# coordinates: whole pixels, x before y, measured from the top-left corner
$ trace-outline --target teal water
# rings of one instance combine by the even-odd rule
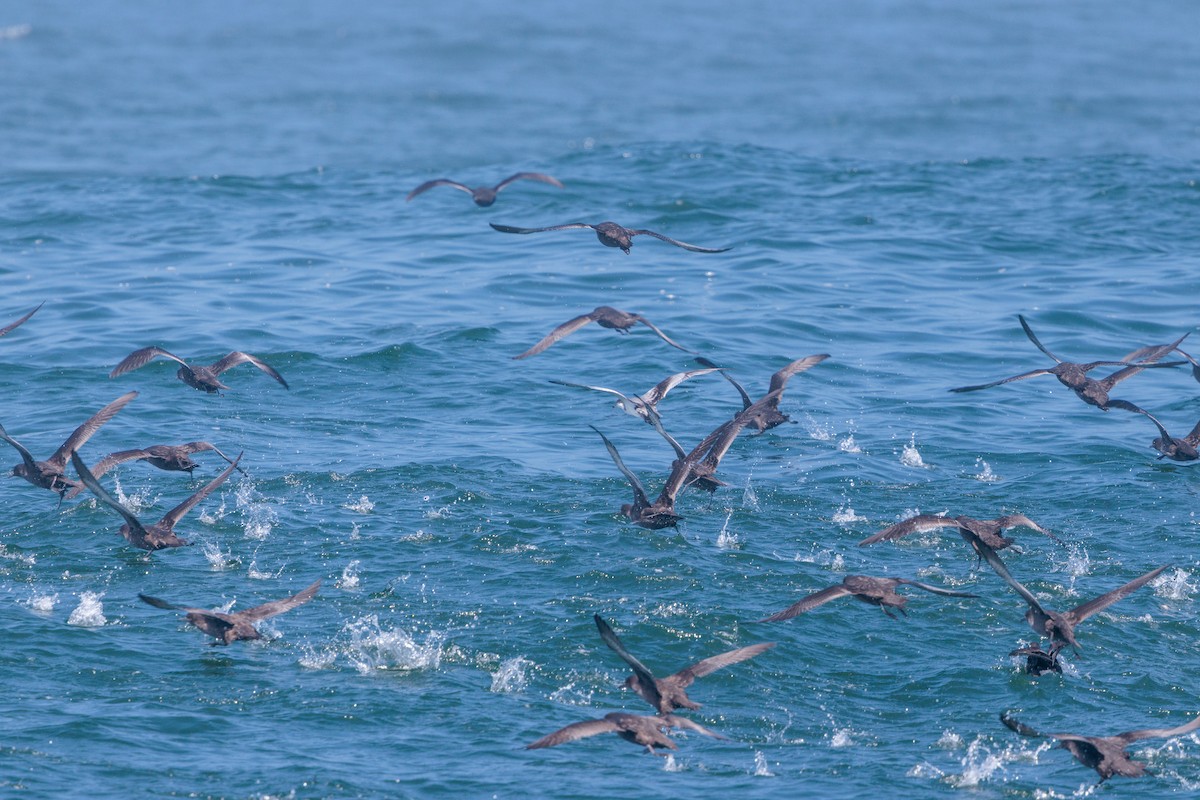
[[[1103,785],[1065,752],[1014,736],[996,718],[1006,708],[1041,729],[1101,734],[1180,723],[1197,713],[1197,477],[1192,465],[1156,460],[1148,419],[1086,406],[1046,376],[961,396],[947,390],[1051,365],[1020,331],[1018,313],[1061,358],[1107,359],[1196,330],[1200,277],[1200,66],[1186,4],[964,7],[863,1],[823,9],[716,3],[488,6],[309,2],[286,10],[219,2],[192,9],[16,2],[0,8],[0,325],[47,301],[29,323],[0,339],[0,424],[41,458],[86,417],[129,389],[141,394],[84,447],[87,460],[127,448],[208,438],[247,467],[178,526],[197,546],[145,555],[117,537],[118,517],[85,496],[56,508],[54,495],[10,478],[0,493],[1,795],[17,797],[355,798],[781,796],[1027,797],[1193,795],[1200,784],[1200,742],[1148,740],[1131,748],[1157,775]],[[720,467],[726,489],[680,495],[678,530],[643,531],[616,514],[631,493],[589,425],[602,429],[655,492],[672,456],[650,428],[551,378],[640,392],[693,362],[643,329],[624,337],[591,325],[527,361],[511,360],[559,323],[602,304],[640,312],[678,341],[723,364],[756,395],[789,360],[822,351],[832,358],[791,381],[781,407],[798,423],[738,440]],[[1084,623],[1065,676],[1030,680],[1007,652],[1032,638],[1020,600],[950,532],[860,550],[855,542],[916,511],[990,517],[1019,510],[1058,534],[1065,548],[1024,531],[1009,567],[1053,608],[1068,608],[1165,563],[1166,578]],[[522,746],[574,721],[649,708],[620,685],[628,671],[595,633],[593,612],[609,618],[634,653],[659,674],[733,647],[774,640],[774,650],[696,682],[697,720],[729,739],[682,736],[668,761],[607,735],[536,752]],[[267,640],[218,649],[176,615],[140,603],[138,592],[205,607],[246,608],[320,580],[314,601],[262,625]],[[786,623],[752,622],[852,573],[909,577],[981,595],[961,601],[913,591],[907,619],[844,599]],[[150,343],[204,362],[237,348],[265,358],[289,380],[290,392],[248,366],[225,373],[232,390],[217,398],[184,387],[164,361],[109,380],[119,359]],[[1126,381],[1114,394],[1151,410],[1179,437],[1200,418],[1200,389],[1185,370],[1155,370]],[[194,478],[127,463],[103,480],[144,516],[155,520],[220,469],[210,453]],[[680,387],[661,405],[665,425],[687,445],[739,408],[729,384],[706,375]],[[487,227],[608,219],[730,252],[703,256],[639,236],[629,256],[600,246],[587,230],[508,237]],[[445,176],[480,185],[528,168],[558,176],[566,188],[517,183],[485,210],[448,188],[403,200],[424,179]]]

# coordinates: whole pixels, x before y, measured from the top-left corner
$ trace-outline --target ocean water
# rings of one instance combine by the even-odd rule
[[[46,304],[0,342],[0,424],[41,459],[97,409],[131,389],[140,395],[82,448],[89,463],[111,451],[207,438],[246,467],[178,525],[195,546],[145,555],[117,536],[120,519],[87,495],[65,502],[16,478],[0,486],[0,681],[0,796],[30,798],[865,797],[1193,796],[1200,788],[1200,739],[1146,740],[1130,748],[1156,775],[1106,782],[1045,741],[1018,738],[997,721],[1006,709],[1038,729],[1096,734],[1180,724],[1200,711],[1196,467],[1156,459],[1149,419],[1085,405],[1048,376],[963,395],[946,391],[1052,365],[1021,332],[1019,313],[1059,358],[1101,361],[1196,331],[1200,316],[1200,59],[1188,3],[970,6],[946,2],[562,4],[206,3],[193,7],[13,0],[0,7],[0,326]],[[781,407],[795,422],[733,444],[716,495],[682,492],[677,530],[643,531],[617,513],[632,493],[589,424],[604,432],[655,494],[673,456],[652,429],[557,379],[639,392],[695,362],[641,327],[624,337],[590,324],[530,360],[511,360],[560,323],[603,304],[637,312],[762,395],[774,370],[807,353],[831,357],[790,382]],[[1067,609],[1165,563],[1164,578],[1084,623],[1065,675],[1030,679],[1007,652],[1033,639],[1021,602],[951,531],[858,549],[859,539],[915,512],[991,517],[1022,511],[1066,542],[1020,530],[1007,564],[1049,607]],[[523,746],[570,722],[650,708],[620,684],[629,670],[598,638],[592,614],[609,619],[634,654],[659,675],[730,648],[771,640],[775,649],[696,681],[691,717],[727,739],[679,734],[671,758],[654,758],[609,734],[534,752]],[[262,624],[264,640],[214,648],[179,615],[140,603],[138,592],[205,608],[247,608],[320,580],[314,601]],[[904,618],[844,598],[783,624],[755,621],[851,573],[911,578],[980,595],[949,599],[914,590]],[[222,397],[189,389],[163,359],[112,380],[107,373],[129,352],[153,344],[202,363],[240,349],[274,364],[291,390],[246,365],[228,371]],[[145,519],[158,519],[224,464],[209,452],[194,477],[125,463],[102,480]],[[1186,369],[1146,370],[1116,389],[1182,437],[1200,419],[1200,388]],[[712,374],[680,386],[660,406],[667,429],[690,446],[740,408],[734,389]],[[627,256],[578,229],[519,238],[488,228],[609,219],[729,252],[707,256],[640,236]],[[404,196],[430,177],[486,184],[523,169],[550,173],[565,187],[517,182],[484,210],[451,188]]]

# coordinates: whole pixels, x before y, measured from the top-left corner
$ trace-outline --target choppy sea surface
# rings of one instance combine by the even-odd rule
[[[24,798],[728,797],[749,798],[1191,796],[1200,790],[1200,738],[1146,739],[1130,749],[1155,775],[1105,782],[1045,740],[1019,738],[997,721],[1004,709],[1042,730],[1100,734],[1181,724],[1199,711],[1198,467],[1157,459],[1148,418],[1086,406],[1050,376],[960,395],[946,391],[1054,365],[1021,331],[1019,313],[1058,358],[1108,361],[1196,330],[1200,320],[1200,59],[1188,3],[718,3],[344,3],[160,5],[13,0],[0,8],[0,326],[46,304],[0,342],[0,424],[40,459],[97,409],[131,389],[140,395],[82,448],[85,459],[152,444],[208,439],[246,467],[178,525],[195,546],[146,554],[119,538],[120,518],[88,495],[63,502],[15,477],[0,484],[0,795]],[[655,494],[673,455],[651,428],[557,379],[639,392],[696,362],[640,326],[625,337],[590,324],[530,360],[512,360],[558,324],[603,304],[636,312],[761,395],[775,370],[805,354],[831,357],[790,382],[780,408],[796,423],[737,440],[722,463],[717,493],[681,492],[677,530],[644,531],[617,513],[632,494],[590,425],[605,433]],[[988,517],[1024,512],[1065,542],[1018,530],[1008,565],[1050,608],[1067,609],[1165,563],[1164,577],[1083,624],[1064,675],[1030,679],[1008,651],[1034,640],[1020,599],[950,530],[859,549],[858,540],[916,512]],[[651,709],[621,684],[629,670],[597,637],[595,612],[659,675],[731,648],[771,640],[776,648],[694,683],[692,718],[728,738],[679,735],[670,758],[654,758],[609,734],[534,752],[523,746],[573,721]],[[980,595],[951,599],[913,590],[905,618],[844,598],[786,623],[754,621],[850,574],[905,577]],[[321,579],[315,600],[262,624],[263,640],[216,647],[175,613],[140,603],[139,592],[202,608],[243,610]],[[156,520],[224,466],[211,452],[192,478],[128,462],[101,480],[144,519]],[[1113,394],[1148,409],[1177,437],[1200,419],[1200,388],[1187,369],[1154,369],[1122,382]],[[107,374],[129,352],[153,344],[202,363],[242,350],[277,367],[290,391],[248,365],[226,372],[222,397],[191,390],[163,359],[112,380]],[[741,407],[731,385],[711,374],[681,385],[660,406],[665,427],[690,446]],[[488,228],[612,220],[729,252],[693,254],[642,235],[627,256],[579,229],[519,238]],[[450,188],[404,197],[430,177],[486,185],[522,169],[549,173],[565,184],[514,183],[487,209]]]

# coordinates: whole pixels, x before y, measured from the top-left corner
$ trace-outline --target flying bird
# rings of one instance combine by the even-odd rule
[[[1036,347],[1056,362],[1056,367],[1035,370],[984,384],[954,388],[951,392],[959,393],[977,391],[1016,381],[1044,375],[1053,375],[1065,386],[1073,391],[1080,399],[1105,411],[1114,407],[1138,413],[1143,411],[1135,404],[1107,396],[1116,384],[1148,368],[1163,368],[1177,366],[1185,362],[1175,362],[1153,363],[1175,348],[1186,338],[1187,334],[1170,344],[1147,349],[1143,360],[1135,364],[1130,364],[1124,361],[1095,361],[1081,364],[1063,361],[1043,346],[1031,329],[1022,315],[1017,316],[1027,336]],[[1100,366],[1122,366],[1120,370],[1100,380],[1089,378],[1087,373]]]
[[[687,696],[686,690],[694,681],[724,667],[750,659],[775,646],[774,643],[762,643],[737,649],[704,659],[663,678],[657,678],[635,657],[626,649],[617,635],[602,617],[596,613],[594,620],[603,641],[634,670],[634,674],[626,679],[625,684],[663,715],[669,714],[678,708],[694,710],[702,707]]]
[[[677,728],[693,731],[718,739],[726,738],[686,718],[670,714],[655,716],[644,716],[613,712],[600,719],[588,720],[571,724],[528,745],[524,749],[537,749],[554,746],[603,733],[615,733],[627,741],[643,746],[650,754],[663,755],[654,748],[678,749],[676,745],[664,732],[667,728]]]
[[[138,394],[135,390],[123,395],[107,405],[78,427],[58,449],[46,461],[36,461],[27,449],[14,439],[0,425],[0,438],[12,445],[22,457],[23,461],[11,469],[10,475],[20,477],[37,487],[48,489],[59,493],[60,501],[69,490],[81,487],[80,483],[66,477],[64,473],[66,463],[71,453],[77,450],[108,421]]]
[[[1004,581],[1026,601],[1029,607],[1024,617],[1036,634],[1050,638],[1052,643],[1060,641],[1078,651],[1079,645],[1075,637],[1074,629],[1086,619],[1123,599],[1155,578],[1170,566],[1165,565],[1152,570],[1120,587],[1065,612],[1058,612],[1046,609],[1029,590],[1012,576],[999,556],[988,547],[979,551],[983,559],[988,562]]]
[[[118,502],[98,481],[76,453],[71,453],[72,462],[83,483],[98,499],[118,512],[126,522],[120,529],[121,536],[136,547],[149,551],[188,545],[188,541],[174,534],[174,526],[193,508],[223,483],[237,466],[241,454],[220,474],[197,492],[163,516],[159,522],[147,527],[140,522],[135,515]]]
[[[1148,412],[1139,410],[1154,423],[1160,432],[1161,436],[1153,440],[1152,447],[1160,453],[1159,460],[1166,458],[1176,461],[1183,462],[1194,461],[1200,459],[1200,421],[1195,425],[1189,434],[1182,438],[1172,437],[1158,419]]]
[[[929,592],[945,596],[975,598],[979,595],[949,590],[916,581],[899,578],[883,578],[855,575],[851,575],[844,578],[842,583],[811,594],[784,610],[757,621],[766,622],[787,620],[840,597],[851,596],[864,602],[878,606],[890,617],[896,618],[889,608],[894,608],[906,615],[905,607],[908,598],[896,592],[895,588],[900,585],[910,585]]]
[[[0,329],[0,337],[2,337],[21,325],[31,318],[44,304],[45,300],[42,303],[16,321],[7,325]]]
[[[859,542],[860,547],[883,541],[896,540],[913,533],[945,528],[953,528],[959,531],[968,542],[973,544],[972,536],[995,551],[1003,550],[1014,543],[1014,539],[1002,535],[1002,530],[1018,527],[1034,530],[1056,541],[1060,541],[1051,533],[1042,528],[1024,514],[1005,515],[993,520],[979,520],[966,516],[953,517],[927,514],[919,514],[888,527],[878,533]]]
[[[751,424],[761,433],[786,422],[791,422],[790,417],[778,410],[778,406],[790,378],[829,358],[830,354],[816,354],[803,357],[790,363],[772,375],[767,393],[758,401],[752,402],[746,390],[735,380],[722,371],[722,375],[737,389],[743,401],[743,413],[748,414],[746,423]],[[715,367],[714,362],[699,356],[696,361],[707,367]]]
[[[708,368],[677,373],[669,376],[641,395],[630,396],[611,388],[587,385],[558,380],[549,380],[553,384],[611,394],[618,398],[614,405],[629,415],[642,419],[648,424],[653,424],[651,415],[657,415],[657,404],[662,401],[669,392],[681,383],[691,378],[717,371],[716,369]]]
[[[228,369],[245,363],[249,363],[270,376],[287,389],[289,385],[275,369],[257,357],[238,351],[233,351],[210,366],[196,366],[187,364],[183,359],[159,347],[151,346],[133,352],[119,363],[110,373],[111,379],[145,365],[155,358],[161,356],[178,362],[181,366],[177,372],[178,378],[188,385],[208,393],[215,393],[231,388],[219,381],[219,376]]]
[[[215,639],[210,645],[228,645],[237,640],[253,640],[263,638],[256,628],[255,623],[290,610],[307,602],[316,594],[322,581],[318,580],[302,591],[290,597],[273,601],[239,612],[218,612],[199,608],[178,606],[154,597],[139,593],[139,598],[148,604],[161,609],[187,611],[186,619],[191,624]]]
[[[183,471],[190,474],[200,465],[190,457],[196,452],[213,451],[228,463],[234,463],[231,459],[209,442],[197,441],[179,445],[155,445],[142,449],[135,449],[116,452],[107,455],[89,469],[92,475],[98,478],[116,466],[129,461],[142,460],[164,471]],[[66,499],[71,499],[83,491],[84,487],[78,486],[67,492]],[[236,470],[244,475],[245,471],[239,466]]]
[[[444,178],[427,181],[414,189],[406,196],[406,201],[410,201],[429,189],[442,186],[447,186],[470,194],[476,205],[482,207],[487,207],[493,205],[499,192],[514,182],[522,179],[543,182],[559,188],[564,188],[562,183],[549,175],[535,172],[518,172],[492,187],[482,187],[472,188],[456,181]]]
[[[519,355],[512,357],[516,360],[524,359],[542,352],[563,338],[594,321],[602,327],[615,330],[621,333],[628,333],[630,328],[639,323],[649,328],[664,341],[671,346],[688,353],[693,352],[675,342],[668,337],[657,327],[639,314],[626,312],[607,306],[601,306],[588,313],[576,317],[558,326],[532,347]]]
[[[655,530],[675,526],[682,517],[674,512],[674,503],[678,492],[682,488],[690,473],[690,466],[685,462],[677,460],[657,499],[651,504],[642,484],[635,474],[627,468],[616,448],[606,436],[593,426],[589,426],[599,434],[615,464],[631,485],[634,495],[634,503],[621,505],[620,513],[640,526]]]
[[[629,255],[632,244],[632,237],[639,235],[647,235],[690,251],[705,253],[719,253],[727,251],[731,248],[707,248],[686,243],[647,229],[629,229],[609,220],[597,224],[573,223],[537,228],[525,228],[489,223],[491,227],[500,232],[516,234],[528,234],[541,232],[574,229],[592,229],[603,245],[620,249]]]
[[[1009,712],[1001,712],[1000,721],[1011,730],[1025,737],[1049,737],[1057,740],[1060,747],[1069,751],[1080,763],[1093,769],[1100,775],[1100,783],[1116,775],[1127,777],[1140,777],[1149,773],[1145,764],[1132,760],[1125,749],[1135,741],[1150,738],[1171,738],[1190,733],[1200,727],[1200,715],[1179,727],[1145,729],[1125,732],[1106,737],[1097,737],[1066,733],[1041,733],[1015,719]]]

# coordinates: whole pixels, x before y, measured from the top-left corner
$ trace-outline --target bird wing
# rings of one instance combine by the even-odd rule
[[[695,352],[680,345],[671,339],[656,326],[639,314],[632,315],[642,324],[648,327],[664,341],[670,345],[687,353],[694,354]]]
[[[105,456],[90,469],[91,473],[97,478],[118,465],[128,461],[145,459],[151,455],[147,450],[141,449],[131,449],[133,450],[120,451],[109,454]]]
[[[36,461],[30,452],[14,439],[10,437],[2,426],[0,426],[0,438],[7,442],[15,448],[21,456],[27,470],[30,475],[36,474],[37,468]]]
[[[203,500],[225,481],[236,467],[242,455],[242,453],[221,473],[194,494],[164,515],[161,522],[168,527],[172,528],[194,507]]]
[[[999,525],[1001,529],[1006,529],[1016,527],[1021,527],[1030,529],[1040,533],[1056,541],[1061,543],[1060,539],[1034,522],[1024,514],[1016,513],[1018,514],[1004,515],[993,521]]]
[[[844,585],[840,584],[819,591],[809,595],[784,610],[757,621],[762,622],[786,620],[808,611],[830,601],[854,593]]]
[[[635,504],[639,506],[648,506],[649,502],[643,486],[635,474],[627,468],[615,447],[606,436],[593,426],[589,426],[600,435],[611,457],[618,468],[627,479],[632,487],[635,497]]]
[[[593,225],[585,223],[571,223],[546,227],[532,228],[526,228],[503,225],[495,223],[488,223],[492,228],[500,232],[519,234],[528,234],[540,232],[585,228],[590,229],[594,229]]]
[[[16,321],[0,329],[0,338],[21,325],[29,319],[43,306],[45,301],[39,304],[39,305]]]
[[[189,608],[172,604],[158,598],[139,593],[138,596],[144,602],[158,608],[168,610],[182,610],[194,612],[201,610],[199,609]]]
[[[861,547],[883,541],[895,540],[910,534],[945,527],[959,527],[958,521],[944,516],[927,514],[921,514],[902,521],[886,528],[878,533],[864,539],[857,544]]]
[[[573,723],[538,740],[528,745],[524,749],[537,749],[554,746],[607,732],[615,732],[622,729],[613,721],[605,718],[589,720]]]
[[[600,635],[605,644],[617,654],[635,672],[643,687],[653,694],[654,698],[651,704],[657,708],[661,702],[653,673],[625,648],[620,639],[606,621],[598,614],[594,614],[594,620]]]
[[[522,179],[538,181],[549,184],[558,188],[564,188],[562,183],[551,176],[542,173],[532,172],[518,172],[497,184],[494,189],[497,193],[515,181]]]
[[[1001,578],[1023,598],[1031,608],[1048,617],[1049,615],[1036,598],[1024,585],[1011,576],[1007,568],[994,549],[975,537],[973,543],[976,550],[983,559],[988,562]]]
[[[141,367],[148,363],[156,357],[160,356],[171,359],[190,369],[189,365],[182,359],[167,351],[156,346],[151,346],[133,352],[120,362],[110,373],[110,378],[114,378],[125,373]]]
[[[651,424],[672,447],[676,454],[678,461],[688,457],[679,442],[670,434],[666,431],[661,422],[661,418],[657,411],[652,407],[647,407],[648,418]]]
[[[1030,737],[1041,737],[1045,735],[1017,720],[1007,712],[1001,712],[999,716],[1001,722],[1007,727],[1020,735]]]
[[[130,534],[144,542],[147,537],[147,532],[136,516],[122,505],[103,487],[89,470],[77,453],[72,450],[71,455],[71,461],[83,484],[101,501],[115,510],[123,517],[130,528]]]
[[[960,597],[977,598],[979,595],[959,591],[951,590],[917,581],[905,579],[896,579],[898,583],[913,586],[929,592],[945,596]]]
[[[245,363],[251,364],[273,378],[287,389],[290,388],[281,375],[271,366],[257,357],[238,351],[233,351],[212,365],[211,369],[218,375],[235,366]]]
[[[663,724],[668,726],[697,732],[710,737],[725,740],[725,737],[713,731],[702,726],[688,718],[683,717],[672,714],[667,714],[660,717]]]
[[[703,677],[721,668],[750,659],[775,646],[775,643],[761,643],[729,651],[701,660],[675,673],[671,677],[677,679],[680,686],[685,688],[692,683],[695,678]]]
[[[553,379],[548,381],[555,384],[574,388],[578,388],[607,393],[614,395],[628,402],[633,406],[634,404],[631,398],[617,390],[609,388],[603,387],[580,384]]]
[[[471,188],[463,184],[449,179],[442,178],[428,181],[420,185],[411,191],[406,197],[406,202],[410,201],[417,196],[430,189],[441,186],[447,186],[472,194]]]
[[[653,406],[662,401],[669,392],[681,383],[693,377],[719,371],[715,368],[704,368],[706,369],[693,370],[676,373],[665,378],[639,397],[647,404]]]
[[[1012,382],[1048,374],[1052,374],[1052,370],[1048,369],[1038,369],[1014,376],[984,384],[953,388],[949,390],[950,392],[959,393],[981,390]]]
[[[1188,722],[1175,728],[1163,728],[1143,729],[1121,733],[1113,737],[1127,743],[1147,738],[1168,738],[1183,735],[1200,728],[1200,715]]]
[[[1184,439],[1184,441],[1196,448],[1200,448],[1200,422],[1198,422],[1191,431]],[[1169,438],[1166,433],[1164,429],[1163,432],[1164,437]]]
[[[576,317],[558,326],[532,347],[519,355],[513,357],[514,360],[520,360],[540,353],[561,339],[593,321],[592,313],[588,313]]]
[[[816,364],[830,358],[829,354],[819,354],[803,357],[792,362],[772,375],[768,391],[782,391],[791,377],[810,368]]]
[[[734,442],[750,421],[752,415],[743,412],[722,424],[698,444],[691,454],[692,460],[701,460],[714,471],[717,467]]]
[[[1048,350],[1039,340],[1030,328],[1023,315],[1018,315],[1019,322],[1027,336],[1034,345],[1045,354],[1058,363],[1063,363],[1062,360]]]
[[[307,602],[316,594],[321,583],[319,579],[303,590],[287,598],[268,602],[240,612],[234,615],[248,621],[256,621],[268,618],[283,613]]]
[[[744,408],[749,408],[753,402],[742,385],[726,373],[723,368],[719,368],[723,377],[734,386],[743,400]],[[716,368],[715,363],[708,359],[703,357],[696,357],[696,361],[706,367]]]
[[[1152,580],[1171,565],[1164,565],[1151,571],[1120,587],[1083,604],[1063,614],[1073,624],[1078,624],[1092,615],[1123,599]]]
[[[630,236],[637,235],[648,235],[668,243],[693,252],[712,253],[719,253],[728,251],[731,248],[721,248],[717,249],[702,247],[686,243],[647,229],[629,229]]]
[[[139,395],[135,390],[123,395],[107,405],[79,426],[47,461],[61,469],[65,467],[70,453],[77,450],[102,426],[107,422],[128,403]]]

